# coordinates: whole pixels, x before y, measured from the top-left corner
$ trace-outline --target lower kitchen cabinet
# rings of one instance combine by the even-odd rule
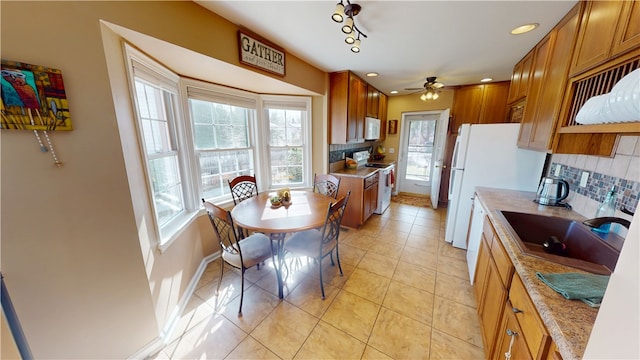
[[[513,307],[513,312],[520,326],[532,357],[538,359],[542,358],[548,349],[550,338],[544,325],[519,276],[514,274],[511,286],[509,292],[509,298]]]
[[[485,352],[490,358],[496,341],[497,330],[499,327],[504,307],[507,300],[508,291],[501,277],[496,264],[492,255],[491,246],[489,243],[493,241],[493,233],[488,238],[483,231],[481,244],[480,248],[474,285],[477,303],[478,304],[477,311],[480,319],[481,333],[483,339]]]
[[[378,194],[378,172],[375,172],[365,177],[342,176],[334,173],[334,175],[339,176],[341,180],[338,194],[338,198],[346,195],[348,191],[352,191],[343,217],[342,224],[348,227],[357,228],[363,224],[373,213],[377,206]]]
[[[511,359],[562,359],[554,345],[522,281],[517,273],[499,237],[495,231],[489,219],[485,218],[482,236],[474,281],[474,292],[477,302],[477,308],[486,357],[490,359],[501,359],[506,358],[505,354],[509,353]]]
[[[518,360],[523,359],[528,360],[532,359],[531,355],[528,348],[521,328],[512,309],[513,307],[509,300],[507,301],[504,308],[502,321],[497,336],[496,348],[492,358],[495,359],[511,359]]]

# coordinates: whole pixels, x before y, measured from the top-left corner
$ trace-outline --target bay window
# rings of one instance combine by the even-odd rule
[[[139,51],[125,45],[138,130],[138,146],[147,179],[146,188],[132,189],[137,193],[146,192],[153,213],[158,241],[162,249],[192,219],[198,216],[202,198],[219,204],[231,202],[228,180],[240,175],[255,175],[260,193],[281,187],[310,188],[312,183],[311,168],[311,98],[300,96],[261,95],[191,79],[181,78]],[[139,174],[140,170],[127,167],[128,172]]]

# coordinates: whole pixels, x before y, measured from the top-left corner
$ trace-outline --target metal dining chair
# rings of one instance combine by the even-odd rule
[[[330,174],[314,174],[314,192],[316,192],[330,197],[337,198],[340,182],[340,178]]]
[[[238,314],[242,314],[242,310],[244,291],[244,280],[245,270],[255,266],[260,270],[260,264],[271,257],[273,260],[273,252],[272,241],[266,235],[259,233],[254,233],[240,240],[230,212],[202,199],[205,208],[211,223],[218,238],[221,249],[221,266],[220,277],[215,294],[219,294],[220,285],[222,281],[224,265],[226,263],[241,270],[241,293],[239,310]]]
[[[339,257],[338,240],[343,216],[350,194],[350,190],[346,195],[334,203],[329,205],[324,225],[321,229],[314,229],[298,232],[292,235],[284,244],[284,250],[292,255],[305,256],[315,259],[319,265],[319,270],[322,299],[325,299],[322,270],[322,261],[326,256],[330,256],[332,266],[336,266],[333,259],[333,252],[335,248],[336,258],[340,272],[340,276],[344,276],[341,266]]]
[[[229,187],[233,198],[234,204],[238,205],[237,204],[251,197],[258,195],[257,184],[255,176],[247,175],[240,175],[231,180],[228,180]]]

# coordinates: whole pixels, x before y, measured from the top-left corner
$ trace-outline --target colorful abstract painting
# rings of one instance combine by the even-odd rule
[[[49,131],[56,130],[72,130],[72,126],[61,71],[41,66],[3,60],[1,62],[1,101],[0,106],[1,116],[0,129],[41,130]]]

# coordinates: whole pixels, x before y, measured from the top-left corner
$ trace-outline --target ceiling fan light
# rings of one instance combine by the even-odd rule
[[[344,6],[341,0],[338,4],[337,2],[336,8],[333,14],[332,13],[332,18],[335,22],[340,23],[343,21],[344,17]]]
[[[353,32],[353,19],[352,17],[348,17],[346,20],[345,24],[342,27],[342,32],[346,34],[349,34]]]
[[[435,92],[432,97],[433,100],[435,100],[439,98],[439,94],[436,92]]]
[[[353,44],[355,41],[356,40],[354,36],[353,32],[349,34],[348,34],[346,38],[345,37],[345,42],[348,44]]]

